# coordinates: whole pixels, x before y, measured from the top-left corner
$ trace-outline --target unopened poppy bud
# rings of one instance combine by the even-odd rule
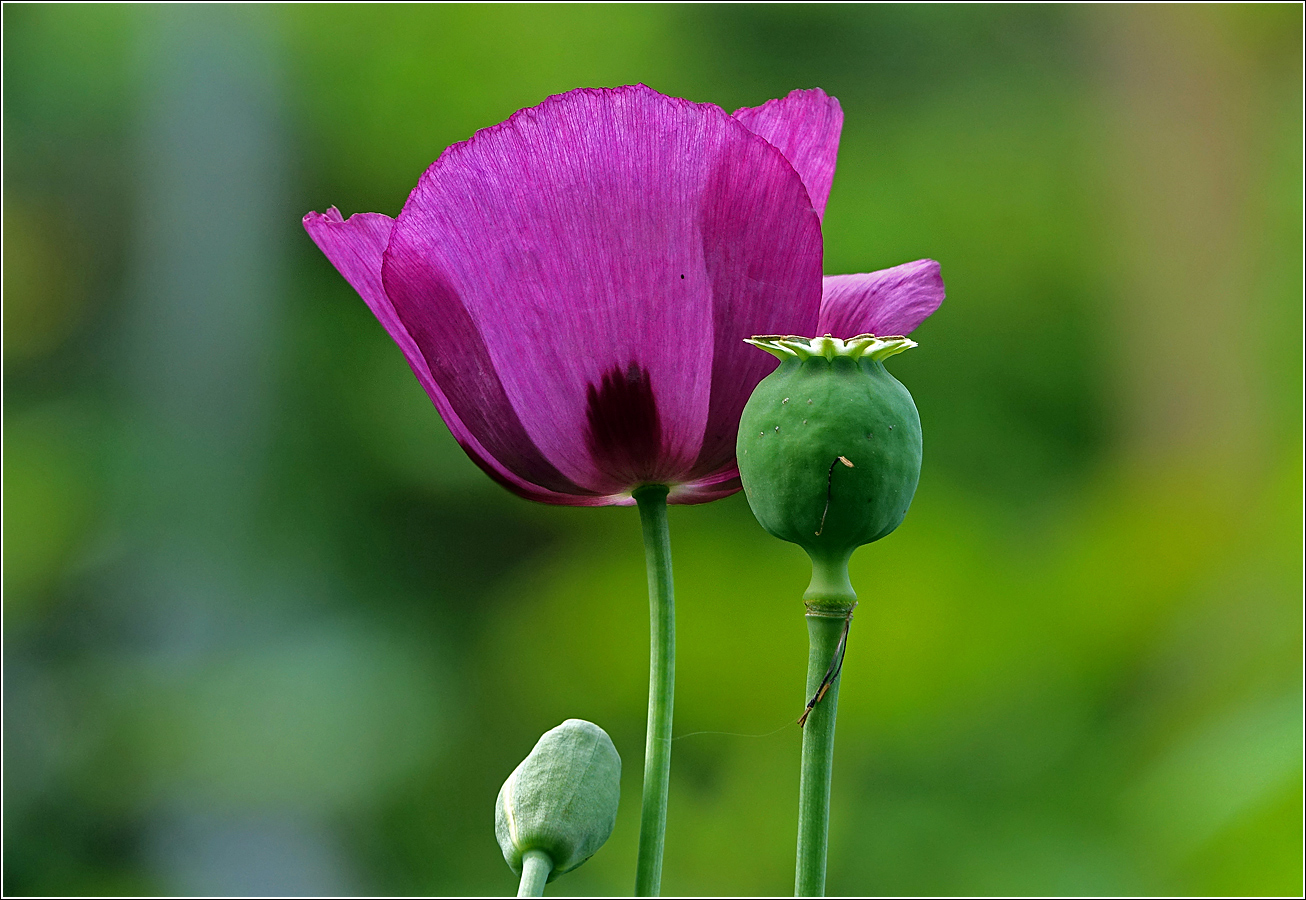
[[[762,526],[776,537],[801,545],[813,560],[813,582],[804,598],[809,606],[848,607],[855,599],[845,568],[854,549],[888,535],[902,522],[916,489],[922,460],[922,437],[918,413],[908,390],[885,369],[883,359],[917,345],[907,338],[860,335],[851,339],[763,336],[748,342],[782,359],[781,365],[758,385],[743,411],[737,443],[738,466],[749,504]]]
[[[542,736],[528,756],[516,768],[501,787],[496,803],[496,836],[508,864],[515,873],[522,874],[524,856],[538,858],[542,852],[551,868],[548,881],[581,865],[600,848],[612,832],[617,815],[620,787],[621,759],[612,741],[603,729],[585,720],[568,719]]]

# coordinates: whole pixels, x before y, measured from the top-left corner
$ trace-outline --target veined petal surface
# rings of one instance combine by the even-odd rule
[[[807,90],[794,90],[785,97],[771,100],[761,106],[736,110],[732,115],[780,150],[799,173],[818,216],[823,217],[835,172],[838,147],[843,121],[843,114],[839,101],[818,88]]]
[[[504,486],[525,497],[545,502],[574,504],[603,503],[604,499],[587,497],[588,492],[564,480],[530,445],[521,433],[520,422],[516,423],[516,441],[512,440],[515,416],[500,392],[486,391],[490,403],[481,409],[476,424],[493,415],[508,417],[508,423],[502,427],[509,440],[492,442],[502,458],[496,458],[460,418],[433,377],[425,359],[383,291],[381,275],[383,253],[389,241],[395,220],[377,212],[356,214],[345,220],[334,206],[323,214],[312,212],[304,217],[303,224],[312,239],[361,297],[403,353],[413,371],[460,445],[485,472]],[[525,479],[518,472],[530,473],[555,489]]]
[[[823,281],[823,295],[816,334],[847,338],[862,334],[885,336],[909,334],[940,306],[946,295],[939,265],[935,260],[924,259],[869,273],[846,275],[826,276]]]
[[[819,223],[800,179],[778,150],[715,106],[669,98],[641,85],[611,90],[582,89],[552,98],[450,148],[425,173],[396,222],[382,265],[384,292],[455,413],[501,461],[502,446],[524,439],[563,479],[551,484],[532,473],[529,480],[557,492],[572,484],[611,502],[643,481],[691,486],[672,495],[694,503],[698,482],[712,500],[733,463],[734,428],[750,391],[774,365],[742,342],[757,333],[807,333],[816,324],[822,255]],[[514,436],[500,424],[505,401],[522,431]],[[494,418],[476,413],[482,405],[494,410]]]

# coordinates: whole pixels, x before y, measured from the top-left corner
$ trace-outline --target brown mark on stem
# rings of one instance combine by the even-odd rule
[[[858,603],[854,602],[847,613],[842,631],[829,666],[813,697],[808,702],[803,713],[796,724],[803,727],[812,710],[823,698],[834,681],[840,674],[846,650],[846,645],[851,623],[852,615]]]

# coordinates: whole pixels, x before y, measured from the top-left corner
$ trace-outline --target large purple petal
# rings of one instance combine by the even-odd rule
[[[865,333],[883,336],[909,334],[940,306],[945,296],[939,265],[935,260],[924,259],[865,274],[825,276],[817,333],[846,338]]]
[[[389,241],[395,220],[377,213],[354,214],[346,221],[334,206],[324,214],[313,212],[304,217],[304,226],[316,244],[362,298],[405,355],[407,361],[458,442],[484,471],[505,487],[529,499],[572,504],[607,503],[603,498],[578,496],[583,491],[565,480],[535,451],[532,457],[529,442],[522,442],[520,425],[500,392],[497,398],[488,390],[489,402],[471,423],[479,428],[475,434],[453,409],[419,349],[400,320],[381,286],[382,255]],[[509,452],[495,456],[478,436],[487,436],[479,427],[487,415],[508,417],[506,428],[514,439],[507,442]],[[518,472],[540,478],[534,482],[520,476]]]
[[[795,90],[785,97],[771,100],[759,107],[737,109],[733,116],[778,148],[799,173],[819,216],[823,216],[834,175],[843,115],[839,102],[818,89]]]
[[[722,470],[713,474],[673,488],[668,497],[668,502],[672,504],[695,504],[708,502],[729,496],[739,491],[742,487],[737,465],[732,462]]]
[[[381,271],[386,293],[455,412],[467,422],[492,381],[522,426],[522,436],[570,482],[600,495],[615,496],[642,482],[681,484],[712,476],[732,462],[734,426],[747,395],[770,366],[741,341],[755,333],[801,333],[814,325],[819,304],[821,245],[819,226],[800,180],[778,151],[717,107],[665,97],[642,85],[612,90],[581,89],[551,99],[448,149],[424,175],[397,220]]]
[[[815,325],[819,308],[813,285],[821,266],[821,236],[817,217],[805,202],[802,220],[814,228],[806,234],[804,246],[794,258],[757,258],[755,249],[768,243],[766,232],[775,227],[775,212],[756,210],[756,200],[739,201],[750,176],[751,159],[730,160],[716,170],[708,194],[721,200],[706,209],[701,227],[704,238],[704,258],[713,289],[713,324],[714,336],[711,402],[694,475],[715,475],[724,468],[734,469],[737,432],[742,411],[758,382],[774,369],[776,362],[765,354],[756,354],[743,340],[761,332],[748,331],[764,322],[782,329],[773,333],[805,333]],[[795,287],[788,293],[780,289],[779,272]],[[785,273],[786,263],[796,268]],[[793,252],[779,247],[777,253]]]

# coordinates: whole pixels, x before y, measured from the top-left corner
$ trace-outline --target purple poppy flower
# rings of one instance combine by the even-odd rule
[[[632,489],[651,482],[670,486],[669,502],[694,503],[725,497],[741,488],[733,453],[737,426],[745,401],[776,362],[742,342],[757,334],[907,334],[937,308],[944,295],[937,262],[923,260],[876,273],[822,278],[821,220],[833,176],[842,116],[838,101],[815,88],[730,114],[716,106],[672,98],[638,85],[614,89],[581,89],[551,98],[448,148],[421,178],[397,219],[369,212],[344,219],[335,208],[304,217],[308,233],[388,330],[463,449],[495,480],[524,498],[566,505],[630,504]]]

